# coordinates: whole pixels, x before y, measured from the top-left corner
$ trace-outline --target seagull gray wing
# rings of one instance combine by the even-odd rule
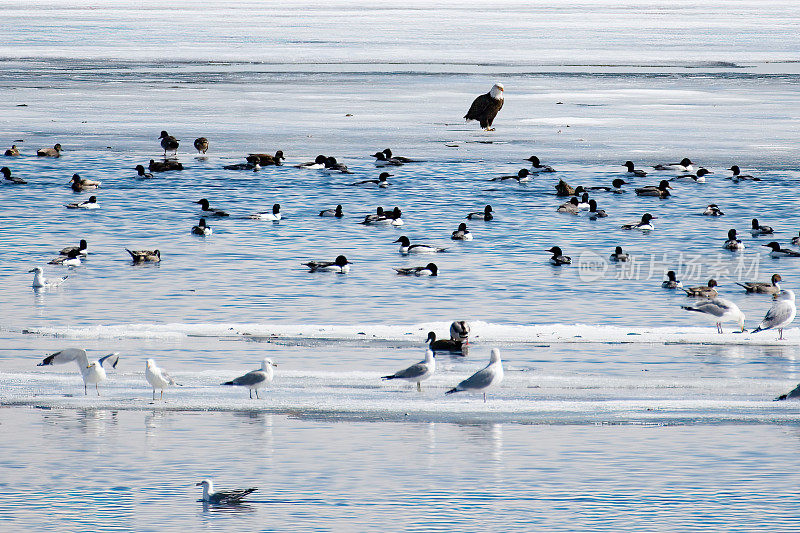
[[[778,301],[770,308],[759,327],[762,329],[768,329],[784,323],[791,317],[793,309],[792,304],[788,301]]]
[[[708,314],[717,317],[721,317],[731,310],[731,307],[723,300],[715,298],[697,303],[691,308],[688,310],[693,310]]]
[[[391,377],[395,378],[406,379],[410,379],[422,376],[426,374],[429,370],[428,364],[421,362],[413,365],[403,370],[397,372]]]
[[[235,385],[244,386],[248,386],[257,384],[266,381],[266,373],[261,370],[256,370],[248,373],[242,376],[236,378],[231,382]]]
[[[459,389],[482,389],[491,385],[495,377],[494,369],[489,366],[477,372],[468,378],[459,383],[457,387]]]
[[[111,368],[116,368],[119,360],[119,353],[115,352],[102,357],[98,360],[101,366],[104,366],[107,362]]]
[[[88,367],[88,358],[84,349],[69,348],[55,353],[48,356],[41,362],[36,365],[39,366],[46,366],[56,364],[61,364],[76,361]]]
[[[216,492],[209,497],[209,501],[212,503],[239,503],[244,497],[259,489],[256,488],[249,488],[247,489],[243,489],[223,491]]]

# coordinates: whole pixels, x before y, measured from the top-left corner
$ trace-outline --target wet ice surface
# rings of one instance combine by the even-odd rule
[[[396,8],[349,2],[324,7],[218,2],[198,10],[189,4],[124,6],[3,2],[0,143],[4,149],[21,138],[22,157],[1,161],[30,184],[0,187],[0,397],[3,458],[0,467],[0,519],[31,530],[172,531],[179,529],[432,530],[517,530],[788,529],[796,525],[798,404],[772,400],[800,382],[797,329],[778,342],[776,332],[715,334],[713,325],[679,309],[690,300],[659,287],[664,270],[675,269],[688,286],[719,278],[721,295],[739,304],[752,330],[770,306],[768,296],[746,295],[734,282],[782,274],[785,287],[796,289],[800,261],[770,259],[747,230],[752,216],[775,228],[784,246],[797,232],[797,34],[799,19],[792,3],[588,2],[460,4],[408,3]],[[596,194],[607,220],[555,215],[554,184],[606,185],[630,158],[641,168],[686,156],[714,171],[705,184],[677,182],[669,200]],[[453,318],[473,323],[473,343],[467,358],[439,356],[437,373],[420,392],[378,379],[423,358],[427,330],[443,336]],[[35,367],[45,355],[66,347],[85,347],[92,359],[116,350],[123,355],[118,370],[86,397],[76,366]],[[28,270],[85,237],[92,253],[79,269],[44,268],[47,277],[70,276],[60,288],[33,292]],[[255,503],[241,509],[203,510],[192,484],[209,475],[222,487],[260,486]],[[485,404],[477,394],[443,392],[484,365],[494,346],[500,346],[507,376]],[[158,134],[163,128],[180,138],[184,172],[137,181],[132,166],[159,157]],[[504,82],[507,100],[491,134],[459,121],[472,97]],[[394,169],[389,190],[354,189],[348,183],[378,176],[370,154],[385,147],[425,162]],[[259,400],[218,384],[257,367],[264,356],[279,363],[275,381]],[[64,185],[73,173],[103,181],[96,212],[68,211],[62,205],[88,198]],[[490,177],[515,173],[532,153],[560,171],[523,185],[489,182]],[[286,152],[287,166],[254,173],[221,170],[249,152]],[[143,373],[148,356],[184,383],[153,403]],[[310,275],[299,263],[343,253],[355,263],[349,275]],[[334,155],[356,174],[335,177],[291,168],[321,153]],[[378,206],[401,206],[406,224],[401,228],[365,228],[357,222]],[[200,196],[234,215],[211,221],[213,237],[192,238]],[[448,238],[466,213],[493,204],[497,220],[469,223],[476,240],[457,244]],[[402,257],[393,242],[399,235],[449,248],[435,257]],[[600,258],[601,272],[548,265],[546,249],[555,244],[579,261]],[[439,278],[401,279],[391,270],[433,261],[442,269]],[[162,265],[133,267],[124,248],[160,248]],[[647,210],[659,216],[649,236],[618,229]],[[241,218],[278,202],[286,218],[277,224]],[[723,253],[720,245],[734,226],[748,247],[742,254]],[[636,257],[633,266],[602,262],[618,244]],[[725,178],[732,163],[764,180],[735,184]],[[36,158],[35,149],[61,142],[66,150],[59,160]],[[201,135],[211,139],[207,157],[196,157],[190,142]],[[654,184],[675,174],[652,172],[626,188]],[[321,219],[319,210],[343,204],[343,220]],[[698,215],[713,201],[727,214],[717,220]]]

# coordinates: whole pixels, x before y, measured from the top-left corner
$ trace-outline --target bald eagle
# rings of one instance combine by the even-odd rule
[[[472,120],[478,120],[482,128],[488,131],[494,131],[494,128],[491,127],[494,119],[503,106],[504,100],[503,94],[504,88],[502,84],[496,83],[488,93],[478,96],[473,102],[468,112],[464,117],[467,121]]]

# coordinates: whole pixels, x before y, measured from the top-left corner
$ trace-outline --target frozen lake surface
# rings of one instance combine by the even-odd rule
[[[770,258],[762,245],[774,239],[786,247],[798,231],[799,13],[792,2],[612,2],[411,2],[383,5],[354,1],[325,5],[224,1],[200,8],[190,2],[109,2],[1,2],[0,148],[18,144],[23,155],[2,160],[27,186],[0,185],[0,282],[2,309],[0,361],[0,526],[38,531],[315,530],[501,531],[522,530],[788,530],[797,528],[798,404],[772,401],[800,382],[800,331],[750,333],[724,332],[680,308],[692,300],[660,287],[665,270],[674,269],[687,287],[718,279],[720,295],[739,304],[752,331],[772,303],[767,295],[747,295],[736,283],[781,274],[785,288],[798,289],[800,260]],[[473,339],[468,357],[439,356],[437,374],[416,390],[378,379],[423,358],[427,331],[445,336],[452,319],[470,320]],[[631,179],[627,194],[593,194],[608,219],[557,214],[554,184],[606,185],[623,174],[626,159],[650,175]],[[67,347],[84,347],[92,358],[119,351],[121,362],[96,394],[85,396],[76,366],[35,367],[44,356]],[[713,171],[704,183],[676,180],[669,199],[637,197],[632,189],[677,176],[650,167],[687,157]],[[443,392],[485,364],[491,347],[500,347],[507,377],[488,397]],[[239,509],[203,509],[193,483],[212,476],[219,487],[259,486],[253,504]],[[505,84],[506,102],[491,133],[461,120],[471,100],[496,82]],[[275,380],[260,401],[217,384],[255,368],[264,356],[278,362]],[[132,167],[162,157],[157,137],[162,128],[181,139],[177,156],[187,169],[141,181]],[[350,187],[379,173],[370,154],[384,148],[423,161],[393,168],[388,189]],[[143,373],[150,356],[184,384],[153,403]],[[251,152],[286,152],[286,165],[254,172],[222,170]],[[233,216],[209,221],[215,234],[204,239],[190,235],[202,196]],[[87,238],[91,254],[77,269],[45,265],[61,248]],[[531,154],[559,170],[524,183],[488,181],[524,168]],[[310,274],[300,263],[343,254],[354,262],[348,275]],[[355,174],[335,175],[293,168],[321,153],[337,157]],[[488,204],[496,211],[492,222],[467,221],[476,239],[458,243],[448,238],[467,214]],[[403,227],[368,227],[358,223],[378,206],[402,208]],[[401,235],[448,249],[434,256],[402,256],[394,242]],[[435,261],[441,272],[436,278],[400,278],[393,269]],[[133,266],[124,248],[161,250],[160,265]],[[43,266],[47,277],[69,276],[60,287],[33,291],[32,267]],[[73,173],[103,182],[97,192],[74,193],[65,185]],[[646,212],[659,216],[650,234],[620,230]],[[544,250],[558,244],[573,260],[571,267],[552,267]],[[276,223],[245,218],[280,202],[284,219]],[[729,228],[736,228],[747,248],[735,254],[721,248]],[[101,208],[90,212],[63,208],[96,193]],[[753,217],[775,228],[775,236],[752,237],[748,230]],[[60,159],[37,158],[35,150],[59,142],[65,149]],[[728,168],[734,164],[763,180],[733,183]],[[628,265],[606,261],[618,244],[635,257]],[[204,135],[211,143],[206,156],[195,155],[191,140]],[[343,204],[343,219],[318,218],[319,210]],[[726,214],[717,218],[699,215],[710,202]]]

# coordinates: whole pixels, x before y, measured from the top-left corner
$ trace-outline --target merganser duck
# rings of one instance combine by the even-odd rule
[[[702,213],[702,215],[707,216],[723,216],[724,214],[719,207],[715,204],[709,204]]]
[[[44,277],[43,273],[43,269],[40,267],[35,267],[27,272],[34,273],[34,278],[32,284],[33,289],[38,289],[46,287],[54,287],[62,284],[68,277],[67,275],[56,280],[51,280]]]
[[[791,249],[781,248],[780,244],[774,241],[767,244],[762,245],[762,246],[771,248],[770,256],[774,258],[787,257],[800,257],[800,252]]]
[[[372,156],[376,158],[375,164],[380,167],[387,166],[401,166],[404,164],[402,161],[387,156],[385,152],[377,152]]]
[[[705,176],[712,173],[712,172],[704,168],[699,168],[696,174],[682,174],[670,179],[669,181],[686,181],[690,180],[697,183],[706,183],[706,179]]]
[[[62,150],[62,146],[58,143],[52,148],[42,148],[37,151],[37,156],[42,157],[60,157],[60,153]]]
[[[627,173],[634,176],[639,177],[643,177],[647,176],[647,172],[640,170],[634,168],[634,163],[631,161],[627,161],[621,166],[625,166],[627,169]]]
[[[614,251],[610,256],[610,260],[613,262],[627,262],[630,258],[629,254],[625,253],[621,246],[617,246]]]
[[[581,196],[581,199],[578,205],[579,209],[582,210],[589,210],[590,206],[589,199],[589,194],[585,192],[583,192]]]
[[[383,152],[388,159],[394,159],[403,163],[420,162],[417,160],[411,159],[406,157],[398,156],[394,156],[391,150],[388,148],[383,150]]]
[[[179,140],[162,130],[159,137],[161,146],[164,150],[164,157],[166,158],[167,151],[172,151],[176,154],[179,147]]]
[[[451,323],[450,330],[450,338],[453,340],[459,341],[463,344],[468,344],[468,339],[470,331],[470,325],[465,321],[460,321],[456,320]]]
[[[561,248],[557,246],[555,246],[545,251],[553,253],[550,259],[551,264],[558,266],[567,264],[571,264],[571,257],[563,255]]]
[[[248,218],[256,220],[280,221],[282,217],[280,211],[281,206],[277,203],[273,205],[271,212],[261,212],[249,215]]]
[[[754,181],[762,181],[762,179],[751,175],[745,175],[741,174],[741,171],[738,165],[734,165],[728,169],[732,171],[733,175],[726,179],[730,179],[736,182],[741,180]]]
[[[473,240],[473,235],[468,229],[466,223],[459,223],[458,229],[452,232],[451,239],[454,240],[458,240],[469,241]]]
[[[723,245],[723,248],[729,250],[736,251],[745,249],[745,246],[743,242],[737,238],[737,229],[730,229],[728,232],[728,238]]]
[[[437,340],[436,335],[433,331],[428,333],[426,341],[429,345],[429,349],[435,353],[444,351],[454,353],[463,353],[463,342],[459,340],[447,339],[441,339]]]
[[[2,173],[4,181],[7,181],[14,184],[27,184],[27,182],[21,178],[11,175],[11,170],[7,167],[0,168],[0,173]]]
[[[200,153],[205,154],[209,147],[209,143],[208,139],[204,137],[201,137],[194,140],[194,146],[196,150]]]
[[[20,153],[16,145],[12,145],[10,149],[8,149],[4,152],[4,156],[11,157],[19,156],[21,154]]]
[[[160,252],[158,249],[154,250],[131,250],[126,248],[126,250],[130,255],[132,259],[133,263],[157,263],[161,261]]]
[[[557,208],[557,212],[561,213],[565,213],[569,214],[576,215],[580,212],[579,201],[576,197],[572,197],[569,201],[563,204]]]
[[[666,273],[668,279],[662,282],[662,288],[675,289],[682,288],[682,283],[676,279],[676,273],[671,270]]]
[[[328,209],[322,210],[319,214],[319,216],[326,217],[334,217],[341,218],[343,215],[342,204],[338,204],[335,209]]]
[[[148,169],[153,172],[179,171],[184,169],[182,163],[172,160],[168,160],[156,162],[152,158],[149,163]]]
[[[213,229],[207,225],[205,218],[200,218],[198,225],[192,227],[191,233],[195,235],[208,236],[213,234]]]
[[[283,161],[285,160],[284,154],[282,150],[278,150],[274,155],[263,153],[257,153],[249,154],[246,159],[248,163],[255,165],[266,166],[281,166]]]
[[[521,183],[531,181],[531,172],[527,169],[520,169],[516,175],[508,175],[492,178],[488,181],[498,181],[515,180]]]
[[[760,225],[758,219],[753,218],[751,224],[751,233],[753,236],[764,235],[769,235],[774,233],[773,228],[765,225]]]
[[[616,194],[620,194],[626,192],[621,188],[621,186],[629,183],[622,179],[618,178],[612,181],[612,187],[604,186],[593,186],[584,188],[588,191],[607,192],[611,192]]]
[[[779,284],[782,279],[779,274],[773,274],[771,278],[771,282],[748,282],[742,283],[736,282],[736,284],[744,288],[747,293],[751,293],[770,294],[775,295],[781,290]]]
[[[344,274],[349,272],[351,264],[344,255],[338,255],[334,261],[321,261],[313,260],[302,264],[309,268],[311,272],[334,272]]]
[[[82,178],[77,174],[73,174],[70,184],[71,188],[75,191],[78,192],[85,190],[91,190],[100,188],[101,182]]]
[[[194,203],[201,205],[201,209],[207,216],[224,217],[230,216],[227,212],[210,207],[209,201],[205,198],[203,198]]]
[[[64,248],[60,250],[59,255],[68,255],[73,252],[77,252],[79,255],[86,256],[88,253],[88,245],[87,240],[81,239],[78,246],[69,246]]]
[[[394,176],[386,172],[384,172],[379,175],[378,179],[358,181],[350,184],[350,186],[372,185],[376,185],[380,188],[385,188],[389,187],[388,177]]]
[[[530,172],[536,173],[540,173],[555,172],[555,169],[553,167],[546,165],[542,165],[538,157],[536,156],[532,156],[524,160],[531,162],[532,167]]]
[[[85,201],[77,203],[65,204],[65,207],[69,209],[98,209],[99,205],[97,201],[97,197],[93,195],[89,197],[89,199]]]
[[[69,267],[76,267],[81,265],[80,252],[76,250],[68,252],[66,255],[61,255],[49,261],[48,264],[68,266]]]
[[[658,217],[655,217],[649,213],[642,214],[641,220],[637,223],[626,224],[620,227],[621,229],[632,230],[634,229],[642,231],[650,231],[654,229],[654,225],[650,221]]]
[[[337,172],[345,174],[352,174],[352,172],[348,170],[347,166],[343,164],[338,162],[335,157],[327,157],[325,161],[325,170],[329,172]]]
[[[438,276],[438,269],[437,265],[433,263],[430,263],[425,266],[423,266],[395,269],[398,275],[417,276]]]
[[[145,172],[143,165],[138,165],[134,168],[137,172],[137,177],[144,179],[148,179],[153,177],[153,173]]]
[[[493,214],[493,210],[491,205],[486,205],[482,212],[471,212],[464,218],[472,220],[479,220],[490,221],[494,218]]]
[[[721,323],[728,321],[736,321],[740,327],[740,331],[744,332],[744,326],[745,316],[741,311],[736,304],[726,299],[717,297],[699,302],[692,306],[681,306],[686,310],[701,313],[709,319],[716,323],[718,333],[722,333]]]
[[[796,314],[795,293],[790,290],[781,290],[774,296],[775,302],[769,310],[762,321],[753,333],[769,329],[777,328],[779,331],[779,336],[778,340],[782,340],[782,330],[794,321]]]
[[[608,216],[605,210],[601,209],[597,209],[597,202],[593,199],[589,201],[589,208],[588,215],[590,220],[596,220],[599,218],[604,218]]]
[[[652,196],[662,198],[666,198],[670,196],[670,193],[668,189],[672,188],[667,180],[662,180],[658,186],[648,186],[641,188],[636,188],[635,193],[639,196]]]
[[[691,287],[688,289],[683,289],[686,293],[688,297],[692,297],[715,298],[718,294],[715,288],[717,284],[716,280],[710,279],[707,284],[707,286],[699,286]]]
[[[659,164],[652,167],[656,170],[673,170],[683,172],[690,172],[694,169],[693,165],[695,164],[688,158],[683,158],[679,163]]]
[[[295,166],[295,168],[312,169],[324,169],[327,158],[325,155],[318,155],[314,161],[303,163]]]
[[[428,245],[420,244],[410,244],[410,241],[407,236],[402,236],[393,243],[400,243],[399,251],[401,254],[422,253],[436,253],[445,252],[446,248],[440,248]]]

